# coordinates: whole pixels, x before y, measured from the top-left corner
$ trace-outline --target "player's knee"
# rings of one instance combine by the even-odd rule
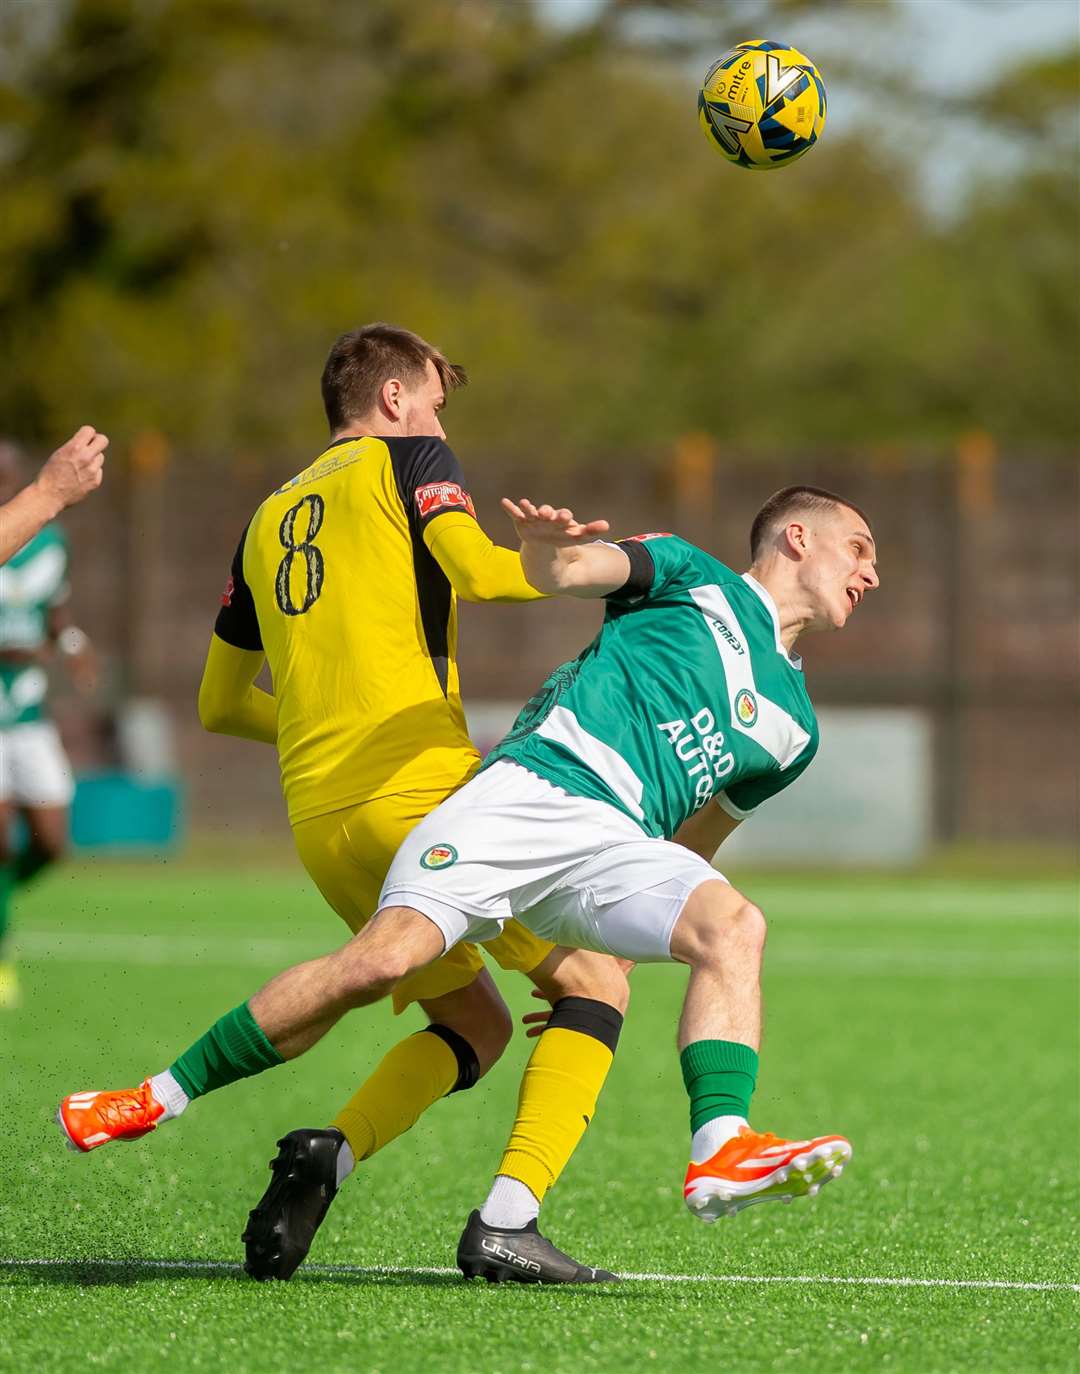
[[[558,950],[552,952],[539,967],[528,975],[540,992],[553,1004],[565,997],[577,997],[605,1003],[624,1016],[629,1003],[630,993],[628,979],[619,964],[613,957],[586,950]]]
[[[356,1007],[367,1005],[388,996],[399,981],[413,970],[408,962],[399,952],[392,950],[381,950],[363,957],[347,946],[340,953],[334,980],[338,996],[347,1006]]]
[[[336,996],[351,1006],[366,1005],[389,994],[402,979],[428,963],[442,952],[443,938],[437,927],[421,914],[408,908],[384,908],[357,934],[331,958],[331,976]]]
[[[576,996],[605,1004],[624,1016],[628,1008],[630,997],[630,986],[626,975],[615,961],[607,956],[600,956],[600,964],[589,967],[585,976],[563,991],[558,996]]]
[[[467,991],[467,1000],[449,1016],[443,1015],[438,1018],[471,1046],[476,1058],[478,1068],[477,1077],[483,1076],[499,1059],[509,1043],[513,1033],[513,1017],[494,984],[485,987],[485,980],[477,979]]]
[[[400,979],[382,969],[365,969],[346,979],[341,987],[340,998],[348,1007],[356,1008],[369,1005],[388,997]]]
[[[765,916],[761,909],[745,898],[729,919],[731,939],[735,940],[742,946],[760,955],[764,949],[767,933],[767,924]]]
[[[630,998],[630,989],[627,976],[614,958],[604,955],[590,955],[588,961],[579,971],[581,975],[576,988],[567,988],[565,995],[575,995],[606,1004],[622,1015],[626,1013]],[[579,954],[589,954],[586,950]]]
[[[499,1059],[507,1047],[512,1037],[514,1026],[510,1011],[500,999],[499,1004],[491,1008],[483,1022],[472,1028],[469,1039],[474,1044],[480,1065],[481,1076],[489,1070]]]
[[[722,965],[729,960],[734,952],[760,958],[765,944],[767,925],[764,912],[734,888],[709,883],[705,887],[719,889],[710,893],[701,888],[689,901],[673,933],[671,949],[673,956],[692,965]]]
[[[501,1039],[496,1035],[489,1036],[472,1028],[467,1036],[453,1027],[440,1023],[434,1022],[425,1028],[425,1032],[436,1036],[444,1042],[454,1054],[457,1064],[457,1078],[449,1090],[451,1094],[472,1088],[501,1055],[509,1037]]]
[[[501,1056],[513,1034],[513,1018],[489,972],[483,970],[467,985],[431,999],[422,999],[420,1005],[434,1026],[445,1027],[469,1045],[477,1060],[477,1078],[487,1072]]]

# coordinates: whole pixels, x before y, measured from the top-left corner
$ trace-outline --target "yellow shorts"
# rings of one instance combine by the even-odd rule
[[[328,903],[355,933],[362,928],[376,911],[381,887],[396,852],[411,829],[451,794],[446,789],[413,791],[381,797],[296,823],[292,828],[300,860]],[[395,1013],[401,1013],[410,1003],[435,998],[469,985],[485,965],[475,944],[460,943],[433,963],[397,984],[392,996]],[[531,972],[554,947],[511,918],[500,935],[483,946],[503,968]]]

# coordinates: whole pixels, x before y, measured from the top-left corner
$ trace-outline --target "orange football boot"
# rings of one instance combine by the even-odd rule
[[[57,1109],[55,1119],[62,1131],[68,1148],[81,1152],[87,1152],[112,1141],[128,1141],[136,1139],[153,1130],[166,1109],[151,1094],[151,1081],[148,1077],[138,1088],[114,1091],[80,1092],[64,1098]]]
[[[724,1215],[733,1216],[748,1205],[771,1200],[790,1202],[797,1196],[815,1196],[823,1185],[841,1174],[852,1156],[852,1147],[844,1137],[833,1135],[794,1141],[784,1140],[770,1133],[758,1133],[745,1126],[707,1161],[689,1164],[684,1185],[684,1198],[689,1209],[703,1221],[712,1222]]]

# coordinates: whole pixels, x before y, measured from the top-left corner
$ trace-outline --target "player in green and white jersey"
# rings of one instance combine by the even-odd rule
[[[842,627],[877,578],[874,543],[865,516],[847,501],[812,487],[780,491],[758,513],[751,534],[751,570],[743,576],[674,535],[641,536],[614,544],[594,542],[606,522],[578,523],[570,511],[504,502],[522,538],[522,565],[531,584],[544,593],[607,599],[605,621],[593,644],[554,673],[480,772],[412,831],[391,865],[374,919],[339,951],[285,971],[219,1021],[180,1058],[212,1067],[213,1088],[262,1071],[311,1048],[348,1010],[380,1000],[402,979],[463,939],[490,940],[511,915],[560,946],[592,949],[631,961],[675,961],[691,969],[677,1040],[691,1111],[691,1160],[683,1193],[693,1213],[707,1221],[760,1201],[814,1194],[851,1158],[850,1144],[837,1134],[790,1141],[749,1129],[749,1104],[756,1078],[761,1024],[760,979],[765,917],[709,863],[722,839],[761,803],[798,777],[813,757],[818,731],[793,645],[802,632]],[[472,1214],[457,1249],[462,1272],[499,1280],[591,1282],[614,1277],[569,1261],[537,1229],[539,1198],[509,1172],[498,1175],[483,1209]],[[148,1079],[142,1090],[75,1093],[62,1102],[57,1120],[82,1150],[144,1134],[187,1104],[146,1106]],[[561,1032],[556,1015],[540,1037],[527,1071],[558,1081],[544,1043]],[[535,1147],[531,1122],[519,1118],[506,1153],[516,1164]]]
[[[852,1156],[849,1142],[832,1134],[791,1142],[751,1130],[747,1119],[760,1039],[759,971],[765,930],[762,914],[707,864],[727,832],[804,772],[818,748],[817,724],[793,644],[804,631],[841,627],[877,579],[873,538],[862,513],[828,493],[805,487],[778,492],[759,513],[751,534],[753,569],[742,575],[673,534],[644,535],[612,545],[581,544],[570,512],[504,502],[522,537],[522,564],[531,583],[547,593],[606,597],[607,613],[598,637],[574,660],[557,669],[523,711],[476,778],[417,827],[400,849],[383,888],[381,909],[420,912],[441,929],[445,942],[499,928],[509,913],[557,945],[590,948],[635,961],[679,960],[692,968],[678,1037],[694,1135],[683,1196],[696,1215],[708,1221],[756,1202],[816,1193]],[[463,1273],[506,1278],[529,1260],[542,1265],[545,1243],[535,1229],[539,1203],[506,1173],[497,1177],[483,1209],[471,1215],[457,1251]],[[515,1160],[531,1148],[529,1123],[517,1122],[503,1159]]]
[[[0,567],[0,1008],[14,1005],[19,997],[15,969],[4,950],[13,890],[60,857],[67,843],[68,811],[74,791],[70,767],[47,707],[48,677],[44,663],[54,647],[60,650],[79,685],[89,686],[94,671],[88,637],[71,623],[66,604],[69,595],[67,539],[58,524],[48,522]],[[20,489],[23,479],[21,454],[14,444],[0,441],[0,503]],[[26,840],[16,853],[13,848],[15,813],[21,815]]]

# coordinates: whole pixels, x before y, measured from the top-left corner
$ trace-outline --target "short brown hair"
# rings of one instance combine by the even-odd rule
[[[815,512],[845,508],[853,510],[869,525],[869,519],[860,508],[846,498],[822,488],[806,485],[796,485],[784,488],[773,494],[760,509],[753,522],[750,535],[751,560],[755,562],[762,553],[771,534],[797,512]]]
[[[394,377],[411,384],[422,381],[428,360],[435,366],[446,392],[466,384],[467,376],[463,367],[449,363],[441,352],[412,331],[382,322],[376,322],[348,332],[338,338],[331,349],[322,374],[321,387],[325,411],[332,432],[368,414],[376,406],[383,384]]]

